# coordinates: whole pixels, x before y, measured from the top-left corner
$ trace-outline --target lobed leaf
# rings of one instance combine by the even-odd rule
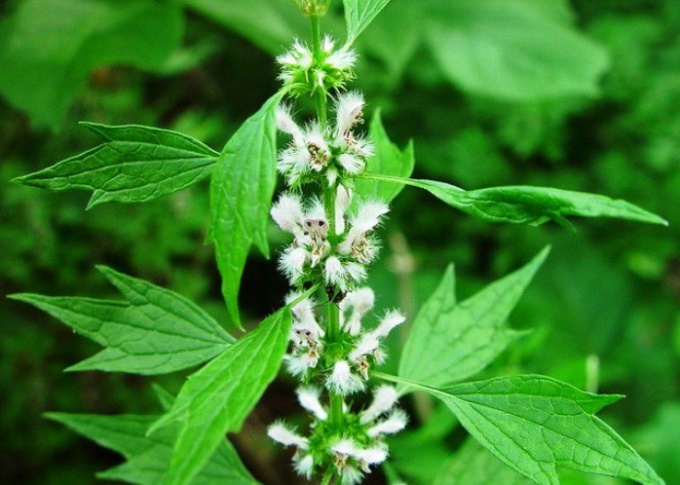
[[[421,309],[415,319],[404,348],[399,367],[399,376],[435,387],[440,387],[462,380],[479,372],[487,366],[512,342],[523,333],[507,328],[504,323],[550,251],[546,248],[528,264],[515,272],[488,286],[472,297],[460,303],[456,302],[453,266],[449,266],[439,286]]]
[[[16,178],[14,182],[55,191],[79,189],[93,192],[88,205],[88,209],[103,203],[113,201],[125,203],[144,202],[185,189],[208,176],[219,154],[191,137],[172,131],[138,125],[110,126],[93,123],[82,124],[105,140],[101,145],[37,172]]]
[[[502,377],[482,381],[459,384],[445,389],[438,389],[414,381],[378,374],[377,376],[411,388],[427,392],[444,402],[473,437],[499,459],[519,473],[542,485],[558,485],[557,467],[634,480],[644,484],[664,484],[662,480],[628,443],[594,414],[605,406],[618,400],[622,396],[595,395],[579,390],[568,384],[543,376],[524,376]]]
[[[371,122],[369,133],[376,150],[375,155],[368,160],[368,173],[391,176],[408,177],[412,174],[415,164],[414,151],[412,141],[402,152],[389,138],[383,126],[379,110],[376,111]],[[402,186],[365,178],[357,178],[355,182],[355,194],[364,200],[380,200],[388,204],[401,192]]]
[[[347,44],[351,45],[356,39],[370,24],[380,12],[391,0],[343,0],[345,11],[345,16],[347,27]]]
[[[234,340],[206,313],[183,296],[145,281],[128,276],[106,267],[98,267],[108,280],[117,287],[126,298],[126,302],[74,297],[54,297],[32,294],[17,294],[10,297],[31,304],[60,320],[81,334],[106,348],[97,354],[69,368],[71,371],[94,370],[135,373],[145,375],[163,374],[187,368],[204,362],[223,352]]]
[[[182,388],[171,410],[151,426],[148,433],[153,433],[176,422],[180,422],[180,429],[165,480],[166,485],[188,484],[204,466],[226,433],[238,431],[246,417],[258,401],[267,386],[276,376],[286,349],[293,318],[288,307],[284,307],[261,323],[258,328],[241,339],[189,378]]]
[[[17,3],[16,9],[0,25],[0,93],[12,104],[28,113],[36,124],[58,128],[66,114],[72,99],[94,68],[116,64],[126,64],[145,70],[162,71],[171,55],[180,44],[183,35],[184,23],[180,2],[160,2],[151,0],[29,0]]]
[[[74,431],[94,441],[102,446],[113,450],[125,457],[125,463],[98,474],[99,479],[116,480],[143,485],[157,485],[161,482],[170,462],[172,446],[177,434],[177,427],[169,427],[149,437],[144,434],[149,427],[159,416],[122,415],[114,416],[67,414],[62,413],[48,413],[46,417],[63,424]],[[204,469],[199,472],[194,483],[202,485],[253,485],[258,483],[246,469],[232,445],[227,440],[223,440],[211,456]]]
[[[515,224],[526,224],[536,226],[552,220],[567,226],[572,227],[566,217],[572,216],[589,217],[609,217],[653,224],[668,225],[664,219],[624,200],[616,200],[602,195],[543,187],[525,186],[507,186],[467,191],[444,182],[373,175],[365,175],[364,177],[410,185],[426,190],[447,204],[469,214],[490,222],[501,222]]]
[[[233,323],[241,329],[238,307],[238,297],[240,281],[250,248],[253,242],[267,258],[269,254],[266,232],[271,204],[276,182],[276,136],[275,111],[284,93],[280,92],[270,98],[259,111],[250,117],[229,140],[219,158],[212,177],[211,186],[211,239],[215,242],[217,262],[222,278],[222,291]]]

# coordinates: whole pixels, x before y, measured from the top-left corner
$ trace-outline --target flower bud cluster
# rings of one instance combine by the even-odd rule
[[[275,59],[282,69],[278,77],[289,90],[293,96],[300,96],[320,92],[325,94],[334,89],[341,89],[350,81],[354,79],[354,73],[353,68],[357,58],[356,53],[347,46],[337,48],[333,39],[329,36],[325,36],[321,43],[320,49],[315,55],[311,48],[297,39],[289,50]]]

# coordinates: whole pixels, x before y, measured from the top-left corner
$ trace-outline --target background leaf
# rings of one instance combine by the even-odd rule
[[[365,30],[380,12],[391,0],[343,0],[345,11],[345,16],[347,27],[347,44],[352,44],[357,37]]]
[[[197,140],[177,132],[150,127],[133,125],[121,126],[109,126],[92,123],[82,124],[107,141],[97,147],[37,172],[16,178],[14,182],[55,191],[77,189],[93,191],[88,208],[110,201],[127,203],[144,202],[185,189],[208,176],[219,154]]]
[[[368,159],[368,173],[404,177],[410,177],[413,171],[415,163],[413,144],[411,141],[403,151],[390,141],[381,121],[380,111],[375,111],[370,126],[369,136],[375,146],[376,152],[374,156]],[[355,192],[362,200],[380,200],[388,204],[400,193],[403,188],[396,184],[363,178],[358,178],[355,182]]]
[[[217,262],[222,278],[222,291],[233,323],[241,329],[238,308],[238,296],[241,278],[249,250],[253,242],[266,257],[269,252],[266,232],[272,198],[276,183],[276,139],[275,110],[284,93],[277,93],[268,100],[259,111],[250,117],[229,140],[220,156],[211,181],[211,238],[215,242]]]
[[[74,95],[84,82],[92,68],[115,63],[128,64],[141,69],[161,70],[172,52],[178,47],[183,34],[183,19],[179,2],[160,2],[152,0],[28,0],[18,3],[15,13],[0,24],[0,91],[9,102],[29,114],[35,123],[56,129],[62,121]]]
[[[142,280],[130,277],[106,267],[99,267],[100,271],[115,285],[129,301],[123,302],[74,297],[53,297],[30,294],[13,294],[12,298],[31,304],[60,320],[78,332],[106,348],[94,356],[69,368],[68,370],[99,370],[113,372],[126,372],[147,375],[169,373],[202,363],[220,353],[234,341],[210,316],[194,304],[180,295]]]
[[[261,323],[258,328],[241,339],[222,354],[190,377],[181,390],[172,409],[152,426],[148,433],[154,433],[165,426],[180,421],[181,429],[174,447],[173,456],[164,483],[168,485],[188,484],[203,467],[226,433],[238,431],[245,419],[262,395],[268,384],[275,378],[287,346],[293,316],[288,307],[284,307]]]
[[[157,485],[161,483],[170,461],[173,443],[177,434],[177,427],[169,427],[149,437],[144,435],[150,424],[156,420],[157,416],[124,415],[110,416],[56,413],[48,413],[47,417],[64,425],[104,447],[112,449],[125,457],[125,463],[98,474],[99,479],[119,480],[142,485]],[[221,484],[240,485],[249,485],[258,483],[245,468],[233,446],[225,438],[209,459],[205,467],[196,477],[195,483],[203,485],[217,485]]]
[[[456,303],[453,265],[449,266],[439,286],[422,308],[414,321],[404,348],[399,367],[399,376],[439,388],[474,375],[486,367],[514,340],[521,334],[503,325],[536,272],[548,255],[547,247],[528,264],[519,270],[488,286],[472,297],[460,303]]]

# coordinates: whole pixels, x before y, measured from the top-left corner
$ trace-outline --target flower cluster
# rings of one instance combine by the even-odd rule
[[[283,84],[291,89],[291,93],[296,96],[315,93],[319,91],[325,94],[332,89],[341,89],[354,78],[353,67],[357,58],[355,52],[346,46],[337,48],[331,36],[325,36],[321,44],[320,49],[316,56],[308,46],[296,39],[290,50],[275,59],[281,68],[279,78]]]
[[[355,176],[363,173],[366,167],[366,159],[374,155],[374,147],[367,138],[354,134],[353,128],[363,122],[362,116],[365,103],[362,95],[356,92],[348,92],[338,96],[335,106],[336,122],[334,127],[323,127],[317,122],[312,122],[305,127],[298,126],[293,119],[290,106],[284,105],[277,110],[276,120],[278,129],[292,137],[288,147],[280,152],[277,165],[278,170],[285,178],[289,186],[296,187],[307,182],[318,182],[320,175],[325,177],[329,186],[334,186],[340,175]]]
[[[272,439],[286,446],[293,446],[297,449],[293,459],[295,469],[301,476],[310,479],[317,468],[323,470],[329,466],[334,466],[343,485],[352,485],[361,481],[364,473],[370,472],[370,466],[380,464],[388,458],[388,448],[384,441],[385,436],[399,432],[406,426],[408,418],[402,410],[396,408],[398,393],[393,386],[384,385],[374,389],[372,403],[362,411],[348,416],[351,432],[328,439],[328,411],[320,401],[320,389],[312,386],[301,387],[296,391],[300,405],[313,415],[315,421],[309,438],[301,436],[283,422],[277,422],[269,427],[268,434]]]

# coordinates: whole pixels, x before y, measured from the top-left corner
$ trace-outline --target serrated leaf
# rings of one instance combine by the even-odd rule
[[[507,328],[504,324],[510,313],[548,254],[547,248],[524,267],[488,286],[465,301],[457,303],[455,296],[454,266],[449,266],[439,286],[419,312],[414,321],[400,361],[399,376],[436,387],[441,387],[462,380],[479,372],[492,362],[504,349],[522,333]]]
[[[164,427],[179,421],[181,429],[174,447],[173,455],[164,483],[168,485],[188,484],[203,467],[215,448],[226,433],[238,431],[246,417],[258,401],[267,386],[276,376],[287,346],[292,319],[289,307],[284,307],[261,323],[259,327],[238,341],[223,353],[190,377],[182,388],[171,410],[163,416],[148,430],[153,433]]]
[[[454,2],[430,2],[430,14],[425,31],[426,40],[444,75],[467,92],[516,101],[527,101],[577,95],[595,96],[598,92],[598,80],[609,66],[608,55],[604,49],[565,24],[563,9],[547,8],[532,0],[458,0]]]
[[[571,228],[567,217],[571,216],[588,217],[608,217],[653,224],[668,225],[664,219],[635,205],[620,199],[612,199],[603,195],[532,186],[506,186],[467,191],[455,186],[438,181],[381,176],[365,175],[365,177],[409,185],[424,189],[447,204],[462,211],[486,221],[516,224],[526,224],[536,226],[552,220]]]
[[[212,177],[211,186],[211,238],[215,242],[217,262],[222,278],[222,291],[233,323],[242,330],[238,309],[238,297],[240,281],[250,248],[253,242],[267,258],[269,251],[266,232],[271,204],[276,182],[276,138],[275,111],[284,93],[277,93],[268,100],[259,111],[246,120],[228,142],[219,158]]]
[[[380,12],[391,0],[343,0],[345,12],[345,18],[347,26],[347,44],[351,45],[356,39],[370,24]]]
[[[149,437],[145,436],[146,430],[159,416],[120,415],[116,416],[86,415],[55,413],[48,413],[46,417],[63,424],[74,431],[96,442],[101,446],[114,450],[125,457],[125,463],[97,475],[100,479],[119,480],[142,485],[157,485],[161,482],[169,464],[172,452],[172,446],[177,434],[177,427],[170,427]],[[258,483],[250,474],[241,462],[235,449],[227,440],[223,440],[204,468],[196,477],[194,484],[199,485],[250,485]]]
[[[37,172],[14,179],[14,182],[55,191],[79,189],[93,192],[88,205],[88,209],[102,203],[113,201],[125,203],[144,202],[185,189],[208,176],[219,154],[197,140],[177,132],[139,125],[109,126],[92,123],[82,124],[104,139],[104,143],[92,149]]]
[[[152,0],[27,0],[17,3],[16,11],[0,24],[0,91],[10,103],[27,112],[35,123],[56,128],[60,125],[76,92],[86,80],[92,68],[116,64],[127,64],[138,68],[155,71],[162,70],[171,54],[180,44],[184,28],[180,2],[160,2]]]
[[[413,145],[412,141],[402,152],[395,144],[391,142],[383,126],[379,110],[376,111],[372,119],[369,133],[376,150],[375,155],[368,159],[368,173],[409,178],[413,171],[415,162]],[[364,178],[357,178],[355,184],[355,194],[363,200],[380,200],[388,204],[400,193],[403,187],[397,184]]]
[[[69,368],[73,371],[98,370],[113,372],[125,372],[149,375],[168,373],[187,368],[205,362],[225,350],[234,340],[206,313],[183,296],[145,281],[128,276],[106,267],[98,267],[108,280],[118,288],[128,301],[124,302],[76,297],[53,297],[31,294],[12,295],[11,298],[26,302],[44,311],[63,322],[81,334],[106,348],[94,356]]]
[[[455,455],[446,461],[442,469],[433,482],[433,485],[446,485],[457,483],[468,485],[487,485],[493,483],[508,485],[532,485],[533,481],[515,471],[497,458],[473,439],[468,439]]]
[[[482,381],[459,384],[445,389],[439,389],[417,382],[374,373],[377,376],[416,390],[422,390],[442,400],[456,416],[471,435],[493,454],[511,468],[541,485],[555,485],[559,483],[556,467],[635,480],[644,484],[664,484],[662,480],[628,443],[593,413],[618,400],[622,396],[589,394],[565,383],[543,376],[524,376],[502,377]]]

